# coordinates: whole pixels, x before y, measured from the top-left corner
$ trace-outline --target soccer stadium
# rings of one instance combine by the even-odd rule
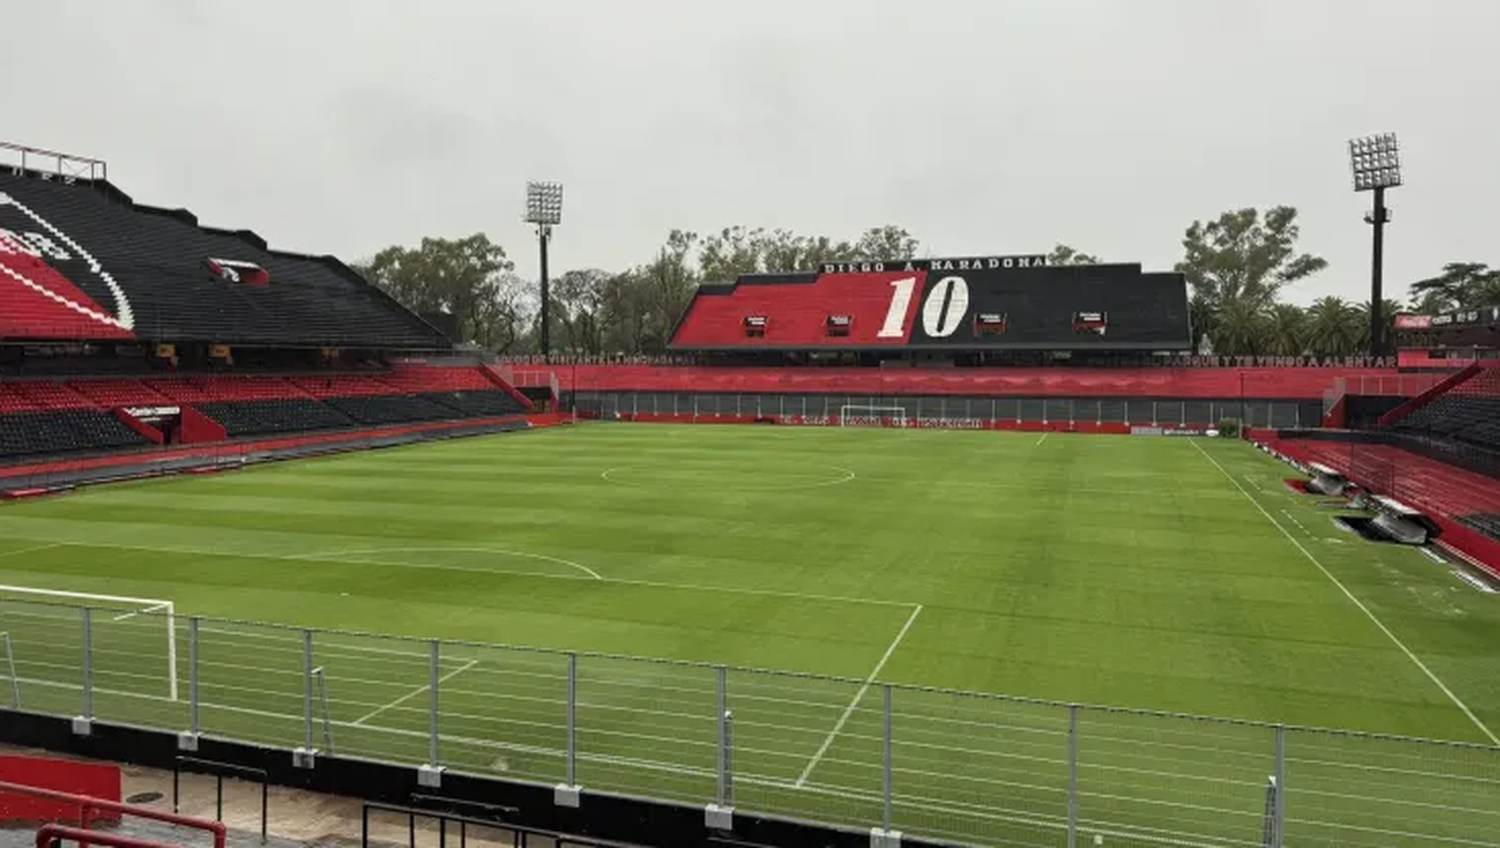
[[[1399,359],[1235,361],[1196,355],[1184,276],[1125,263],[1055,266],[1028,254],[843,263],[701,285],[658,361],[504,360],[462,345],[333,257],[281,252],[251,231],[204,227],[191,212],[139,204],[89,159],[67,158],[67,169],[17,165],[0,174],[0,738],[31,753],[0,758],[1,819],[23,821],[44,801],[94,795],[100,821],[146,808],[119,805],[119,767],[188,770],[350,798],[452,829],[490,822],[521,844],[597,845],[1500,846],[1500,309],[1399,319]]]

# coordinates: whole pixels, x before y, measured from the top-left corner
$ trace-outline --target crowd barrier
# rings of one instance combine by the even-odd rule
[[[469,775],[579,791],[586,807],[591,794],[651,798],[754,816],[773,816],[964,844],[1158,846],[1495,845],[1500,829],[1500,747],[1071,704],[769,670],[454,641],[427,641],[130,610],[51,604],[11,597],[0,600],[0,617],[13,642],[5,673],[16,682],[14,710],[71,718],[86,733],[93,722],[178,732],[184,747],[212,737],[293,751],[313,768],[322,754],[394,764],[427,774]],[[180,668],[187,684],[171,699],[171,676]]]

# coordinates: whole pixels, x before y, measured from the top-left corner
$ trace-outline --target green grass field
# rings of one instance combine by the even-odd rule
[[[620,655],[726,665],[737,806],[866,826],[879,823],[884,688],[869,681],[924,687],[892,689],[895,826],[908,832],[984,844],[1063,844],[1069,711],[1036,699],[1493,744],[1500,727],[1500,596],[1482,593],[1418,550],[1372,544],[1335,526],[1335,511],[1281,485],[1289,469],[1243,443],[1218,440],[980,432],[599,424],[272,465],[232,474],[118,485],[0,507],[0,584],[173,601],[184,699],[167,699],[166,620],[136,602],[93,612],[94,712],[98,720],[186,728],[186,615],[210,616],[198,636],[203,731],[292,747],[304,742],[302,633],[245,621],[441,639],[442,762],[457,770],[553,782],[564,779],[566,654],[496,648],[493,643],[578,652],[578,783],[591,788],[703,803],[714,799],[716,672],[711,666],[625,660]],[[1077,717],[1079,823],[1111,845],[1258,844],[1276,733],[1268,727],[1086,709]],[[1286,734],[1287,840],[1300,845],[1500,845],[1500,751],[1294,731]],[[315,741],[340,753],[415,764],[428,761],[428,644],[322,632],[314,640],[330,707]],[[72,715],[79,713],[80,613],[0,589],[0,630],[9,632],[23,708]],[[752,672],[750,668],[833,676],[839,680]],[[954,695],[949,689],[1015,696],[1015,700]]]

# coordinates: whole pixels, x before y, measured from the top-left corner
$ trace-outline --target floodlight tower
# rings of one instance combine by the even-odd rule
[[[545,356],[550,354],[550,300],[548,262],[548,247],[553,227],[560,224],[562,211],[563,186],[560,182],[530,181],[527,185],[526,216],[524,220],[537,226],[540,256],[540,345],[541,353]]]
[[[1355,192],[1373,191],[1373,208],[1365,217],[1365,221],[1373,226],[1370,321],[1370,355],[1380,357],[1385,351],[1383,304],[1382,295],[1383,261],[1383,227],[1391,218],[1384,199],[1385,189],[1402,185],[1398,142],[1394,133],[1384,133],[1354,139],[1349,142],[1351,164]]]

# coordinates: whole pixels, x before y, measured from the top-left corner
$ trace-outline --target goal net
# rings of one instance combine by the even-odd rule
[[[9,671],[13,686],[26,682],[28,667],[39,670],[37,676],[58,677],[54,673],[42,674],[40,670],[81,665],[80,648],[87,630],[94,665],[105,665],[117,658],[131,666],[127,677],[142,683],[143,693],[178,701],[177,642],[175,605],[171,600],[122,596],[0,584],[0,631],[5,632],[10,658],[0,657],[21,671]]]
[[[909,423],[905,408],[900,406],[846,404],[840,407],[839,426],[896,427],[908,427]]]

